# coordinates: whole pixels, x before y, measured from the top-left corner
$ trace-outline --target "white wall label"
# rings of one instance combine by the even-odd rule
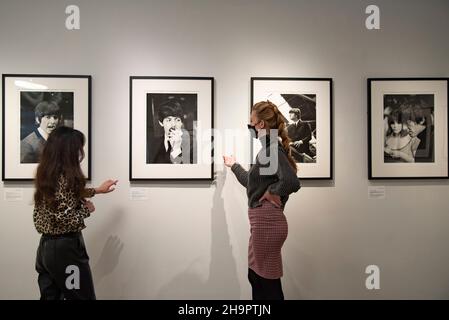
[[[374,186],[369,186],[368,189],[368,198],[371,199],[385,199],[386,197],[386,191],[385,186],[378,186],[372,187]]]
[[[379,30],[380,28],[380,10],[378,6],[376,5],[370,5],[366,7],[365,13],[370,15],[366,18],[365,23],[365,25],[368,30],[372,30],[374,29]]]
[[[4,201],[8,201],[12,202],[19,201],[23,201],[23,189],[19,188],[5,188],[4,191]]]
[[[65,13],[70,15],[66,17],[65,25],[68,30],[79,30],[80,28],[80,10],[78,6],[76,5],[70,5],[66,7],[65,12]]]
[[[376,289],[376,290],[380,289],[380,270],[378,266],[376,265],[370,265],[366,267],[365,272],[367,274],[371,274],[366,278],[365,285],[368,290],[372,290]]]
[[[130,199],[130,200],[135,201],[141,201],[148,200],[148,189],[146,188],[131,188],[129,193]]]

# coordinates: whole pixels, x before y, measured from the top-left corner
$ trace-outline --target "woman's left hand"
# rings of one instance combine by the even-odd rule
[[[83,202],[87,209],[88,209],[89,213],[93,213],[95,211],[95,207],[93,203],[94,202],[92,202],[88,200],[84,200]]]
[[[95,188],[95,190],[96,194],[107,193],[111,192],[115,190],[114,186],[117,184],[118,180],[112,180],[110,179],[105,181],[97,188]]]
[[[279,195],[272,194],[267,191],[266,191],[263,196],[259,199],[259,202],[263,202],[261,201],[266,200],[268,201],[277,207],[281,207],[282,203]]]

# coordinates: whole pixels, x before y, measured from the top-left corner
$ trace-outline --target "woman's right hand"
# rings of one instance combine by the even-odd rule
[[[111,192],[115,190],[115,187],[113,187],[117,184],[118,180],[114,180],[111,179],[104,181],[99,187],[95,188],[95,193],[98,194],[103,194]]]
[[[236,160],[234,156],[223,156],[223,158],[225,166],[230,167],[232,167],[236,162]]]
[[[94,202],[88,201],[90,200],[86,200],[83,202],[85,206],[86,206],[90,213],[94,212],[95,211],[95,207],[93,203]]]

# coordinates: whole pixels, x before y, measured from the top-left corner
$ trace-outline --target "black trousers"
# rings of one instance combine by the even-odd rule
[[[252,287],[252,300],[284,300],[284,297],[282,289],[281,280],[279,279],[267,279],[262,277],[257,274],[251,269],[249,267],[248,272],[248,278],[250,283]]]
[[[81,232],[54,236],[50,235],[42,235],[37,252],[36,263],[36,270],[38,273],[38,280],[41,296],[40,300],[94,300],[96,299],[90,266],[89,265],[89,258]]]

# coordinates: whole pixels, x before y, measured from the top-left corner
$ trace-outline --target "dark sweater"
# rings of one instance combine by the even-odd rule
[[[275,194],[281,196],[282,208],[284,208],[290,194],[299,190],[301,188],[299,179],[288,161],[287,155],[282,145],[277,139],[271,142],[268,136],[264,136],[259,139],[261,141],[262,147],[256,158],[256,163],[252,165],[249,171],[246,171],[240,164],[236,163],[230,168],[240,183],[247,189],[248,203],[250,208],[261,206],[259,200],[264,194],[268,190],[271,194]],[[277,144],[277,154],[278,164],[277,169],[274,174],[264,174],[260,172],[261,168],[268,168],[269,163],[265,165],[260,163],[260,158],[264,156],[269,157],[270,153],[270,144]]]

